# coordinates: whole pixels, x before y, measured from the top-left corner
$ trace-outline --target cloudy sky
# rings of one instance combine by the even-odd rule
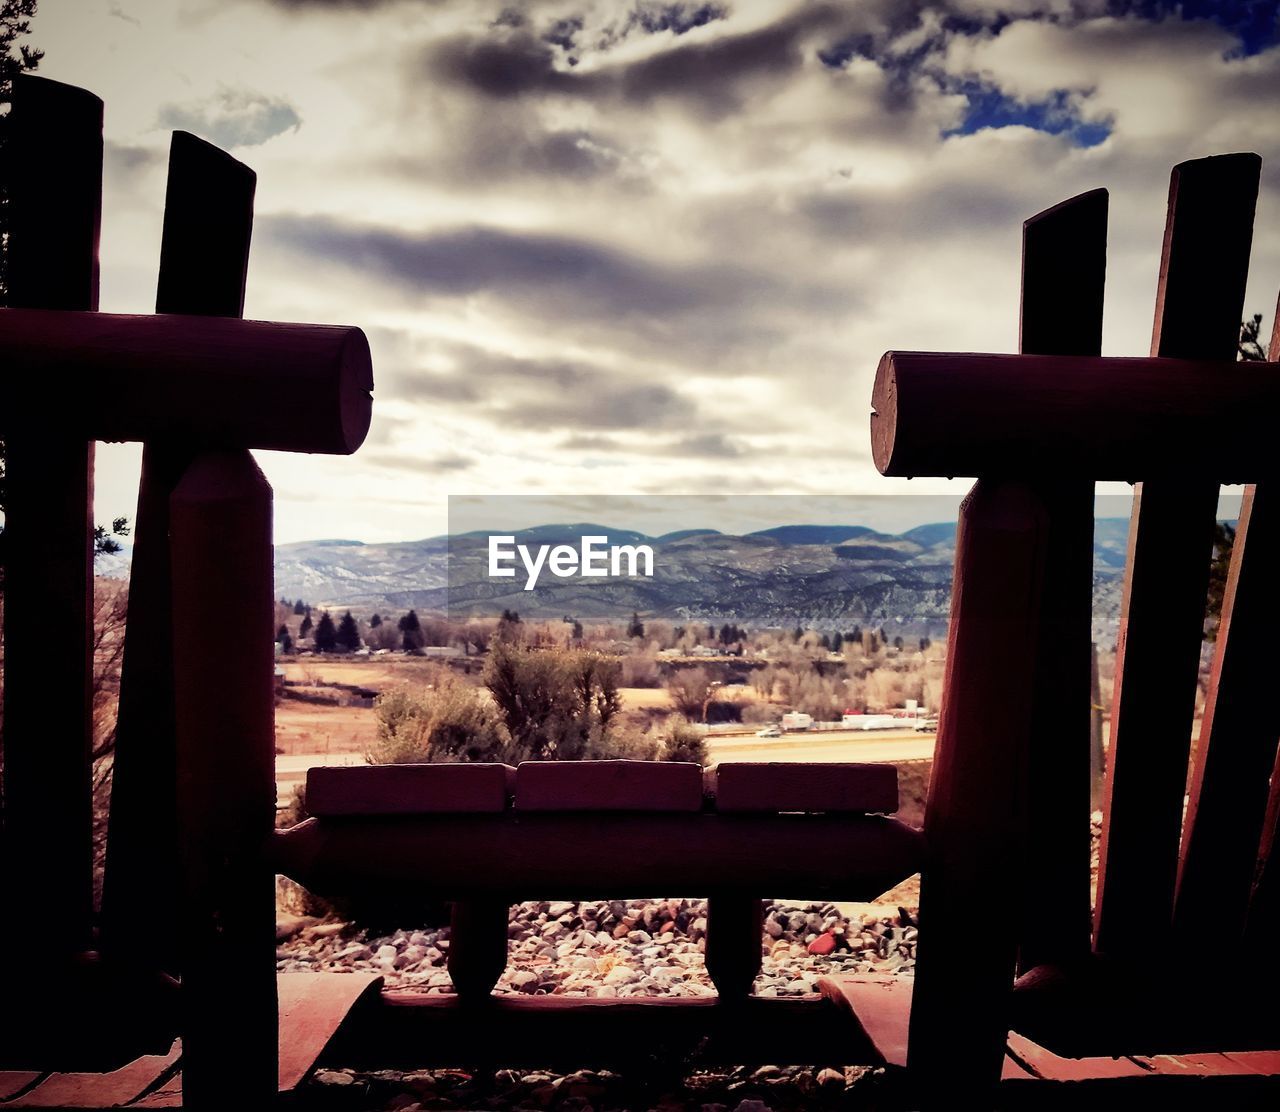
[[[886,348],[1009,351],[1016,348],[1020,222],[1086,188],[1112,190],[1105,353],[1147,353],[1169,167],[1186,158],[1251,149],[1265,158],[1247,311],[1271,316],[1280,279],[1280,65],[1275,2],[1168,3],[1151,0],[875,0],[835,4],[774,0],[41,0],[30,41],[47,52],[40,73],[92,89],[107,102],[102,309],[152,311],[169,131],[185,128],[227,148],[259,172],[247,317],[357,324],[370,334],[377,383],[372,434],[354,459],[259,454],[277,495],[277,538],[413,539],[445,530],[447,495],[735,494],[850,494],[947,488],[881,480],[870,463],[867,418],[872,372]],[[98,518],[134,512],[137,449],[100,447]]]

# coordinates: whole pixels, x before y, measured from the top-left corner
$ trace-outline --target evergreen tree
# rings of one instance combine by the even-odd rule
[[[297,616],[304,615],[307,611],[307,607],[302,599],[297,599],[293,604],[293,613]]]
[[[627,628],[627,638],[642,638],[645,633],[645,628],[638,615],[638,612],[633,612],[632,618]]]
[[[370,619],[370,627],[374,629],[379,628],[382,624],[382,620],[381,615],[375,612]]]
[[[282,653],[290,653],[293,649],[293,644],[291,636],[286,625],[282,624],[277,631],[276,640],[279,644]]]
[[[421,625],[415,611],[411,609],[408,613],[399,619],[398,628],[402,635],[402,651],[409,653],[416,653],[421,649],[424,640],[421,629]]]
[[[309,614],[305,614],[299,628],[300,637],[305,638],[311,632],[313,625],[311,618]]]
[[[336,634],[337,645],[346,652],[354,652],[360,648],[361,640],[357,624],[350,611],[346,611],[339,624]]]
[[[336,633],[334,623],[327,611],[322,611],[320,619],[315,628],[314,644],[317,651],[324,653],[329,653],[334,651],[336,647]]]
[[[838,631],[832,635],[831,642],[831,650],[834,652],[839,652],[842,650],[844,639],[843,635]]]

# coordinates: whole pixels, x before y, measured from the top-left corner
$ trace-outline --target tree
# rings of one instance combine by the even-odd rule
[[[1218,633],[1227,578],[1231,562],[1236,529],[1228,524],[1219,522],[1215,526],[1203,636],[1206,641],[1216,641]],[[1250,320],[1241,323],[1237,349],[1239,361],[1265,361],[1267,353],[1262,345],[1261,336],[1262,314],[1254,314]]]
[[[645,629],[644,625],[639,618],[638,612],[633,612],[632,618],[627,628],[627,638],[644,638]]]
[[[375,612],[371,617],[369,625],[373,629],[378,629],[382,624],[382,620],[381,615]]]
[[[281,624],[277,632],[275,640],[280,646],[280,651],[287,654],[293,651],[293,644],[291,636],[286,625]]]
[[[1262,314],[1256,314],[1249,320],[1241,323],[1240,334],[1238,342],[1238,356],[1241,361],[1266,361],[1266,353],[1261,343],[1260,334],[1262,318]]]
[[[296,616],[300,616],[306,614],[308,609],[303,600],[299,598],[293,604],[293,612]]]
[[[96,525],[94,533],[94,557],[121,552],[121,547],[114,537],[119,536],[128,536],[130,532],[129,519],[125,517],[118,517],[113,520],[110,532],[102,525]]]
[[[306,638],[313,628],[313,624],[309,614],[305,614],[299,628],[299,637]]]
[[[844,641],[843,635],[838,630],[831,636],[831,650],[838,654],[842,649]]]
[[[347,652],[354,652],[361,647],[361,639],[357,624],[350,611],[347,611],[339,623],[336,634],[336,645]]]
[[[420,653],[423,642],[420,620],[413,609],[399,619],[398,628],[402,635],[402,650],[407,653]]]
[[[333,621],[327,611],[322,611],[320,619],[315,629],[314,644],[316,650],[323,653],[333,652],[336,647],[336,633]]]
[[[1235,536],[1235,528],[1226,522],[1215,522],[1213,543],[1203,636],[1204,640],[1213,642],[1217,640],[1227,580],[1229,572]]]
[[[699,667],[675,669],[667,679],[666,688],[677,711],[687,719],[705,721],[707,710],[714,697],[717,686],[705,669]]]
[[[602,659],[591,653],[532,650],[502,638],[494,642],[484,672],[484,681],[510,735],[515,759],[579,759],[597,752],[607,752],[608,725],[617,710],[616,680]]]

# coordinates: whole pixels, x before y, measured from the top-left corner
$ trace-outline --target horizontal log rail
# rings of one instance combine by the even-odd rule
[[[915,477],[1015,475],[1128,481],[1184,477],[1223,483],[1251,482],[1280,469],[1274,442],[1274,414],[1280,410],[1280,367],[1276,363],[993,354],[948,354],[890,351],[879,362],[872,397],[871,434],[874,463],[884,475]],[[1206,435],[1215,428],[1231,428],[1231,436]]]
[[[591,813],[520,815],[511,812],[494,815],[389,816],[310,820],[274,836],[271,854],[276,869],[321,895],[373,897],[414,885],[423,897],[450,899],[496,895],[510,900],[635,892],[657,888],[694,894],[749,891],[764,897],[784,890],[813,897],[859,900],[875,897],[920,869],[926,852],[922,833],[897,820],[880,816],[819,815]]]
[[[129,315],[33,310],[0,310],[0,350],[4,350],[7,374],[0,379],[0,434],[11,432],[15,422],[56,408],[59,430],[94,440],[182,443],[185,447],[254,448],[310,453],[351,454],[362,444],[371,420],[373,379],[370,352],[362,330],[352,327],[276,323],[181,315]]]

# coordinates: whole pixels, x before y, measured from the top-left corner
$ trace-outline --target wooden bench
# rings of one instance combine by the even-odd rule
[[[460,996],[487,997],[506,965],[509,906],[524,899],[684,892],[708,896],[707,967],[722,997],[746,997],[761,966],[762,898],[782,894],[858,901],[872,899],[918,871],[925,857],[923,835],[888,815],[898,809],[896,768],[886,765],[725,763],[707,778],[696,764],[629,761],[525,762],[515,769],[502,765],[409,765],[315,768],[308,773],[306,800],[312,818],[276,837],[276,868],[321,895],[357,897],[365,907],[396,897],[400,914],[410,913],[402,894],[411,890],[423,904],[444,898],[454,903],[449,969]]]
[[[1172,174],[1151,360],[1100,359],[1107,200],[1098,190],[1042,213],[1024,226],[1021,356],[886,354],[877,373],[872,416],[873,452],[886,475],[977,475],[960,517],[944,696],[925,827],[930,856],[923,878],[915,987],[830,978],[822,989],[851,1009],[886,1061],[906,1067],[923,1104],[950,1107],[960,1094],[981,1104],[1029,1082],[1068,1087],[1078,1100],[1087,1089],[1194,1083],[1194,1098],[1271,1087],[1280,1071],[1280,1022],[1276,1015],[1280,889],[1273,847],[1280,804],[1280,704],[1274,697],[1272,638],[1280,623],[1280,487],[1271,432],[1280,412],[1280,328],[1266,363],[1235,363],[1260,165],[1255,155],[1233,155],[1181,164]],[[1090,924],[1089,658],[1093,482],[1104,478],[1136,481],[1117,658],[1098,895]],[[1203,721],[1192,756],[1190,740],[1219,483],[1247,481]],[[994,900],[1016,920],[975,940],[974,917]]]

